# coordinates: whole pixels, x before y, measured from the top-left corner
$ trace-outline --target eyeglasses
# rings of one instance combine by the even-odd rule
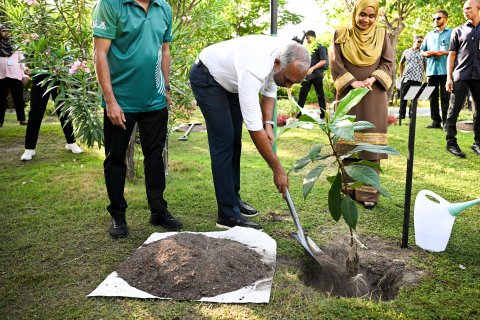
[[[437,20],[438,21],[444,18],[442,17],[435,17],[434,16],[433,21]]]

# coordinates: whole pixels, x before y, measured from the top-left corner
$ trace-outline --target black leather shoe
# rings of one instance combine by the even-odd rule
[[[471,147],[472,150],[478,155],[480,155],[480,145],[476,144],[473,144]]]
[[[237,226],[256,229],[258,230],[262,230],[262,226],[256,222],[252,221],[245,217],[241,216],[237,217],[219,217],[217,220],[216,226],[220,228],[227,229],[233,228],[233,227]]]
[[[461,158],[465,158],[466,157],[464,152],[462,151],[458,145],[447,145],[446,149],[452,154],[456,156]]]
[[[170,214],[170,212],[166,211],[167,212],[159,213],[151,213],[150,222],[153,225],[158,226],[162,226],[172,230],[177,230],[182,228],[183,224],[177,219]]]
[[[425,128],[437,128],[441,129],[442,127],[443,126],[439,123],[433,123],[429,125]]]
[[[128,228],[125,220],[125,216],[115,216],[117,217],[112,217],[111,222],[110,228],[109,228],[108,232],[112,238],[116,239],[117,238],[126,238],[128,235]]]
[[[244,202],[240,199],[239,202],[239,207],[241,214],[247,217],[252,217],[257,215],[258,213],[258,211],[254,208],[248,204]]]
[[[376,202],[366,201],[361,204],[363,205],[365,209],[367,209],[371,210],[376,207],[377,203]]]

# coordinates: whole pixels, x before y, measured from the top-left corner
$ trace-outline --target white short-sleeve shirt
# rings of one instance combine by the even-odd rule
[[[277,87],[273,78],[273,66],[279,50],[285,46],[288,42],[274,37],[263,35],[251,35],[233,39],[215,44],[206,48],[200,53],[199,58],[208,69],[210,73],[219,84],[227,91],[233,93],[238,93],[241,111],[247,129],[251,131],[258,131],[263,128],[262,115],[259,100],[259,93],[267,97],[276,97]]]

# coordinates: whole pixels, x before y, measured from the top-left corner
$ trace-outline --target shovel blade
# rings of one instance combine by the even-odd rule
[[[295,239],[297,239],[300,244],[304,247],[307,252],[315,258],[319,255],[323,254],[323,252],[315,243],[310,237],[306,236],[302,239],[298,234],[299,233],[294,233],[293,235]]]

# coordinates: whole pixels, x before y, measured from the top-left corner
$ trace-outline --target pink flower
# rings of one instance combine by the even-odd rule
[[[40,37],[38,34],[34,33],[35,34],[31,34],[31,38],[34,40],[38,40]]]
[[[72,74],[76,73],[77,71],[77,69],[78,67],[74,65],[69,69],[69,73]]]
[[[29,5],[29,6],[34,5],[38,5],[39,3],[35,0],[25,0],[23,1]]]
[[[189,22],[190,20],[191,22],[192,17],[190,16],[182,16],[182,21],[185,23]]]
[[[87,67],[83,70],[87,73],[90,73],[92,71]]]
[[[389,114],[388,117],[388,125],[393,125],[397,123],[398,119],[398,117],[393,114]]]
[[[77,62],[76,60],[73,64],[73,67],[75,67],[75,69],[81,66],[83,64],[81,62],[77,60]]]

